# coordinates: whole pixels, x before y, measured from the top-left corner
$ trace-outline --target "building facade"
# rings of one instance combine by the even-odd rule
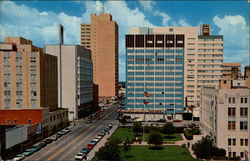
[[[141,34],[148,35],[152,34],[159,35],[164,34],[175,35],[180,34],[184,35],[183,58],[184,62],[183,66],[184,76],[184,89],[183,106],[192,111],[194,120],[199,120],[200,100],[200,89],[204,86],[211,86],[218,87],[219,83],[219,77],[220,79],[222,74],[223,52],[223,36],[217,35],[211,35],[211,29],[210,25],[201,25],[199,34],[199,27],[166,27],[144,28],[143,27],[137,28],[131,28],[129,34],[139,35]],[[164,42],[169,40],[165,39],[164,38]],[[129,48],[126,46],[127,50]],[[143,48],[142,46],[138,48]],[[127,67],[127,72],[129,70]],[[128,61],[127,64],[128,67]]]
[[[69,108],[69,119],[70,121],[84,117],[91,110],[93,101],[93,67],[91,59],[91,54],[89,50],[79,45],[45,45],[45,52],[58,57],[57,65],[58,73],[58,101],[59,107],[65,108]]]
[[[66,126],[68,121],[67,110],[58,108],[57,85],[57,57],[44,53],[42,49],[32,45],[32,41],[19,37],[6,37],[4,42],[0,44],[0,117],[0,125],[7,125],[3,127],[13,127],[13,124],[17,126],[21,125],[25,127],[27,135],[27,142],[31,143],[44,136],[47,136],[60,129]],[[50,117],[55,114],[62,116],[54,119],[50,119]],[[15,140],[11,141],[15,143]],[[1,150],[5,150],[3,147]],[[53,126],[55,127],[53,131]]]
[[[201,112],[200,116],[201,120],[201,128],[202,134],[207,135],[211,135],[214,139],[217,146],[226,150],[227,152],[227,156],[234,157],[239,156],[243,159],[250,159],[250,146],[249,142],[250,138],[250,127],[249,123],[250,119],[250,94],[250,86],[246,84],[250,79],[234,80],[229,78],[225,78],[220,80],[220,85],[219,89],[215,89],[215,87],[203,87],[201,91]]]
[[[222,78],[233,78],[231,77],[239,78],[241,75],[241,63],[223,63],[222,68]]]
[[[90,24],[81,24],[81,46],[91,50],[93,65],[93,78],[94,82],[98,87],[99,100],[102,101],[111,100],[115,98],[118,94],[118,75],[119,77],[118,68],[118,26],[116,22],[112,20],[111,14],[105,14],[103,13],[99,15],[91,14],[91,20]]]
[[[175,119],[175,114],[181,113],[185,110],[183,109],[184,91],[184,54],[185,38],[184,34],[177,34],[165,32],[163,31],[169,31],[169,28],[131,28],[129,34],[126,35],[126,61],[127,59],[126,68],[127,73],[126,76],[126,106],[127,110],[136,113],[147,113],[150,120],[158,119],[162,116],[166,119]],[[158,114],[158,117],[157,117],[153,114]]]

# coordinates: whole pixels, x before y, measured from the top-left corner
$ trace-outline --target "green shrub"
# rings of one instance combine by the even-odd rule
[[[188,130],[184,130],[184,136],[185,136],[187,140],[193,140],[193,134],[189,132],[191,131]]]
[[[191,128],[193,129],[189,130],[191,134],[195,135],[199,135],[200,133],[200,129],[198,128]]]

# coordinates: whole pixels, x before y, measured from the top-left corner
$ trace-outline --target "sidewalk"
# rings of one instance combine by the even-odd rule
[[[88,161],[91,161],[95,155],[95,151],[96,153],[100,148],[104,146],[107,141],[107,140],[118,127],[118,125],[113,125],[112,129],[109,131],[109,134],[106,134],[96,145],[89,153],[88,156]],[[94,135],[93,137],[95,137]]]

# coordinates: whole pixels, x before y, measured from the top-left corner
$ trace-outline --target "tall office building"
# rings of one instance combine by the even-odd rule
[[[91,50],[93,65],[93,73],[94,79],[93,77],[94,82],[98,87],[99,100],[102,101],[111,100],[118,95],[118,37],[118,26],[116,22],[112,20],[111,14],[105,14],[103,13],[99,15],[91,14],[91,20],[90,24],[81,24],[81,46]]]
[[[223,36],[221,35],[211,35],[211,26],[209,25],[201,25],[200,28],[201,32],[199,36],[198,37],[198,55],[197,76],[197,94],[198,92],[197,101],[194,107],[200,108],[200,91],[203,86],[211,86],[217,88],[218,88],[219,84],[219,80],[222,76],[223,55],[223,48],[224,50],[223,43]]]
[[[241,76],[241,63],[223,63],[222,68],[222,78],[230,78],[234,77],[236,78]]]
[[[146,44],[146,36],[151,35],[155,35],[152,39],[153,46],[157,42],[156,35],[179,35],[178,34],[184,35],[183,57],[184,63],[183,62],[184,72],[183,77],[184,83],[183,88],[184,86],[183,106],[185,106],[192,109],[194,118],[194,120],[199,120],[200,94],[200,90],[202,86],[206,85],[214,86],[218,87],[219,83],[218,79],[222,76],[223,50],[223,36],[217,35],[218,36],[211,35],[210,29],[210,25],[201,25],[199,34],[199,27],[166,27],[144,28],[143,27],[137,28],[131,28],[129,33],[126,39],[127,59],[127,82],[129,86],[130,79],[128,74],[131,70],[129,66],[134,66],[129,63],[130,49],[136,48],[141,49],[154,49],[153,53],[159,54],[155,51],[159,46],[147,47]],[[138,35],[146,35],[139,41],[145,41],[145,44],[140,46],[136,45],[137,39],[134,39],[134,45],[132,48],[127,45],[129,35],[134,35],[135,38],[137,34]],[[167,43],[168,40],[165,36],[162,41],[165,41],[162,43]],[[167,59],[164,59],[164,63],[167,64],[169,63]],[[129,105],[134,103],[128,103],[128,109],[132,107]],[[164,46],[164,51],[170,47]],[[169,40],[177,44],[174,40]],[[132,87],[127,86],[127,90]],[[151,70],[157,70],[152,68]],[[155,73],[150,73],[153,75]],[[135,108],[137,106],[132,106]],[[129,94],[129,92],[126,93]]]
[[[215,143],[218,147],[226,150],[227,156],[234,157],[239,156],[243,160],[248,160],[250,157],[250,130],[250,95],[249,97],[250,90],[250,79],[245,73],[244,79],[222,78],[219,82],[219,88],[215,90],[215,87],[203,87],[201,91],[201,112],[200,116],[201,128],[202,134],[206,135],[210,135],[214,137]],[[247,74],[250,75],[250,69]]]
[[[79,119],[87,115],[92,108],[93,100],[93,67],[91,59],[91,54],[89,50],[79,45],[66,45],[60,44],[62,45],[45,45],[45,52],[58,57],[57,61],[58,79],[58,101],[59,107],[65,108],[69,108],[69,120]]]
[[[126,35],[126,55],[127,63],[126,68],[127,72],[126,77],[126,102],[127,114],[135,114],[134,117],[138,117],[142,119],[156,120],[165,117],[165,119],[172,119],[176,117],[176,114],[183,112],[184,90],[184,58],[185,42],[186,38],[184,34],[179,31],[173,32],[174,28],[130,28],[129,34]],[[148,113],[145,117],[144,113]]]

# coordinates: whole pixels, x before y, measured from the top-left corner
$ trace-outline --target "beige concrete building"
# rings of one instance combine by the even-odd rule
[[[19,37],[6,37],[4,43],[0,45],[0,109],[1,115],[0,120],[1,124],[8,125],[32,125],[37,127],[41,122],[44,136],[48,135],[52,133],[52,128],[51,124],[56,127],[55,130],[61,129],[65,125],[67,124],[67,109],[58,109],[57,84],[57,57],[44,53],[42,49],[32,45],[32,41]],[[48,119],[53,115],[59,115],[54,119]]]
[[[219,84],[219,80],[222,76],[223,54],[224,54],[223,49],[224,49],[223,44],[223,36],[219,35],[211,35],[211,29],[210,25],[201,25],[200,28],[201,33],[198,37],[198,51],[197,72],[197,99],[195,105],[195,107],[197,107],[194,112],[194,117],[199,117],[200,101],[200,91],[203,86],[208,86],[218,88]]]
[[[91,21],[89,25],[85,23],[81,24],[81,46],[91,50],[93,66],[94,83],[98,85],[98,92],[100,101],[111,100],[117,96],[118,94],[118,53],[118,26],[116,22],[112,20],[111,14],[106,14],[102,13],[101,15],[91,14]]]
[[[241,158],[246,160],[250,158],[250,124],[249,126],[250,118],[250,88],[249,84],[250,80],[249,78],[239,79],[234,80],[229,78],[224,78],[220,80],[220,84],[218,89],[215,89],[215,87],[203,87],[201,91],[201,109],[200,118],[202,134],[207,135],[212,135],[215,140],[217,146],[226,150],[228,155],[232,157],[240,156]]]
[[[223,63],[222,68],[222,78],[239,78],[241,75],[241,63]]]
[[[89,50],[79,45],[68,45],[45,45],[45,52],[58,57],[57,63],[58,77],[58,101],[59,107],[65,108],[69,108],[69,120],[72,121],[72,120],[82,118],[88,114],[92,107],[93,99],[93,67],[91,59],[91,54]]]

